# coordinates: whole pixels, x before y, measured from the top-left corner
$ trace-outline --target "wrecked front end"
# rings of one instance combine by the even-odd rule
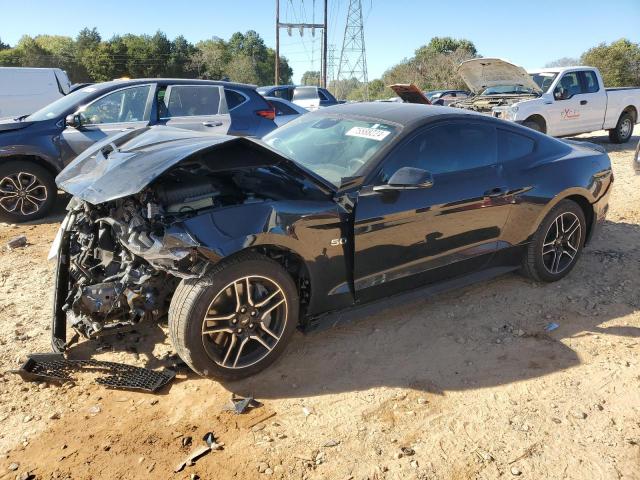
[[[129,133],[98,145],[74,161],[56,180],[60,188],[75,195],[52,248],[51,258],[57,257],[56,283],[52,340],[54,350],[60,352],[67,348],[67,325],[80,336],[89,339],[132,329],[143,320],[157,320],[166,316],[172,295],[180,279],[201,278],[210,266],[251,237],[248,233],[275,227],[268,223],[274,201],[306,195],[323,194],[320,187],[290,167],[283,166],[284,159],[260,144],[244,139],[225,137],[214,139],[165,129],[134,134]],[[222,209],[244,205],[250,207],[244,228],[231,229],[226,225],[217,225],[211,219]],[[236,241],[233,247],[224,244]]]
[[[460,101],[449,104],[452,107],[461,108],[477,112],[494,116],[498,118],[506,118],[506,113],[511,106],[524,101],[538,98],[537,94],[519,94],[517,95],[476,95]]]

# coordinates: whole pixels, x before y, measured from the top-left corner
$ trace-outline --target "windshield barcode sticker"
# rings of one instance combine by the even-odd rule
[[[386,130],[377,129],[373,128],[359,127],[354,127],[345,133],[348,136],[352,136],[371,139],[377,141],[381,141],[388,136],[390,132]]]

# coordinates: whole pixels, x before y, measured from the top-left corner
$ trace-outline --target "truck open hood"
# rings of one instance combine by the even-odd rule
[[[222,154],[212,167],[222,170],[240,167],[256,167],[283,164],[294,174],[298,176],[303,175],[327,192],[328,188],[326,184],[295,162],[287,158],[260,141],[248,138],[223,135],[215,136],[187,130],[160,126],[162,127],[146,127],[135,130],[126,130],[104,140],[87,149],[66,167],[56,178],[56,183],[59,188],[94,205],[136,194],[173,166],[193,155],[208,152],[222,147],[240,144],[247,149],[247,155],[240,166],[237,162],[230,166]]]
[[[487,88],[496,86],[513,85],[521,86],[529,89],[541,95],[543,92],[531,78],[524,68],[515,65],[501,59],[491,58],[478,58],[462,62],[458,68],[458,72],[472,92],[476,94],[480,93]]]

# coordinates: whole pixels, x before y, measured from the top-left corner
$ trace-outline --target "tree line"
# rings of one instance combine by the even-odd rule
[[[227,40],[216,37],[193,44],[180,35],[171,41],[161,30],[152,35],[116,35],[105,41],[96,29],[85,28],[75,37],[52,35],[23,36],[15,46],[11,47],[0,40],[0,66],[41,67],[56,67],[65,70],[73,83],[105,81],[123,77],[137,78],[166,77],[216,79],[228,79],[232,81],[262,85],[273,83],[275,74],[275,51],[266,46],[259,34],[251,30],[244,33],[236,32]],[[280,57],[280,83],[291,83],[293,72],[285,57]]]
[[[396,83],[413,83],[425,91],[440,89],[467,89],[465,83],[457,73],[457,67],[462,61],[481,56],[471,40],[443,37],[434,37],[426,44],[415,50],[414,55],[401,61],[384,72],[381,78],[369,81],[367,86],[355,79],[330,82],[330,89],[340,97],[352,100],[362,100],[368,90],[368,99],[384,99],[396,95],[387,86]],[[564,57],[549,63],[544,67],[587,65],[596,67],[601,71],[606,87],[640,86],[640,45],[623,38],[609,44],[602,43],[584,52],[580,58]],[[319,85],[319,72],[309,71],[302,75],[302,83],[308,85]]]

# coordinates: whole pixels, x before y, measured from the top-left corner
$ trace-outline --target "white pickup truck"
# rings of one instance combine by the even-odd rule
[[[608,130],[611,141],[615,143],[626,143],[632,136],[634,125],[639,122],[640,102],[640,88],[604,88],[602,78],[597,68],[585,66],[550,68],[537,71],[527,72],[522,68],[500,59],[480,58],[463,62],[457,70],[474,95],[463,101],[454,103],[450,106],[474,110],[519,123],[553,136],[568,136],[600,130]]]

